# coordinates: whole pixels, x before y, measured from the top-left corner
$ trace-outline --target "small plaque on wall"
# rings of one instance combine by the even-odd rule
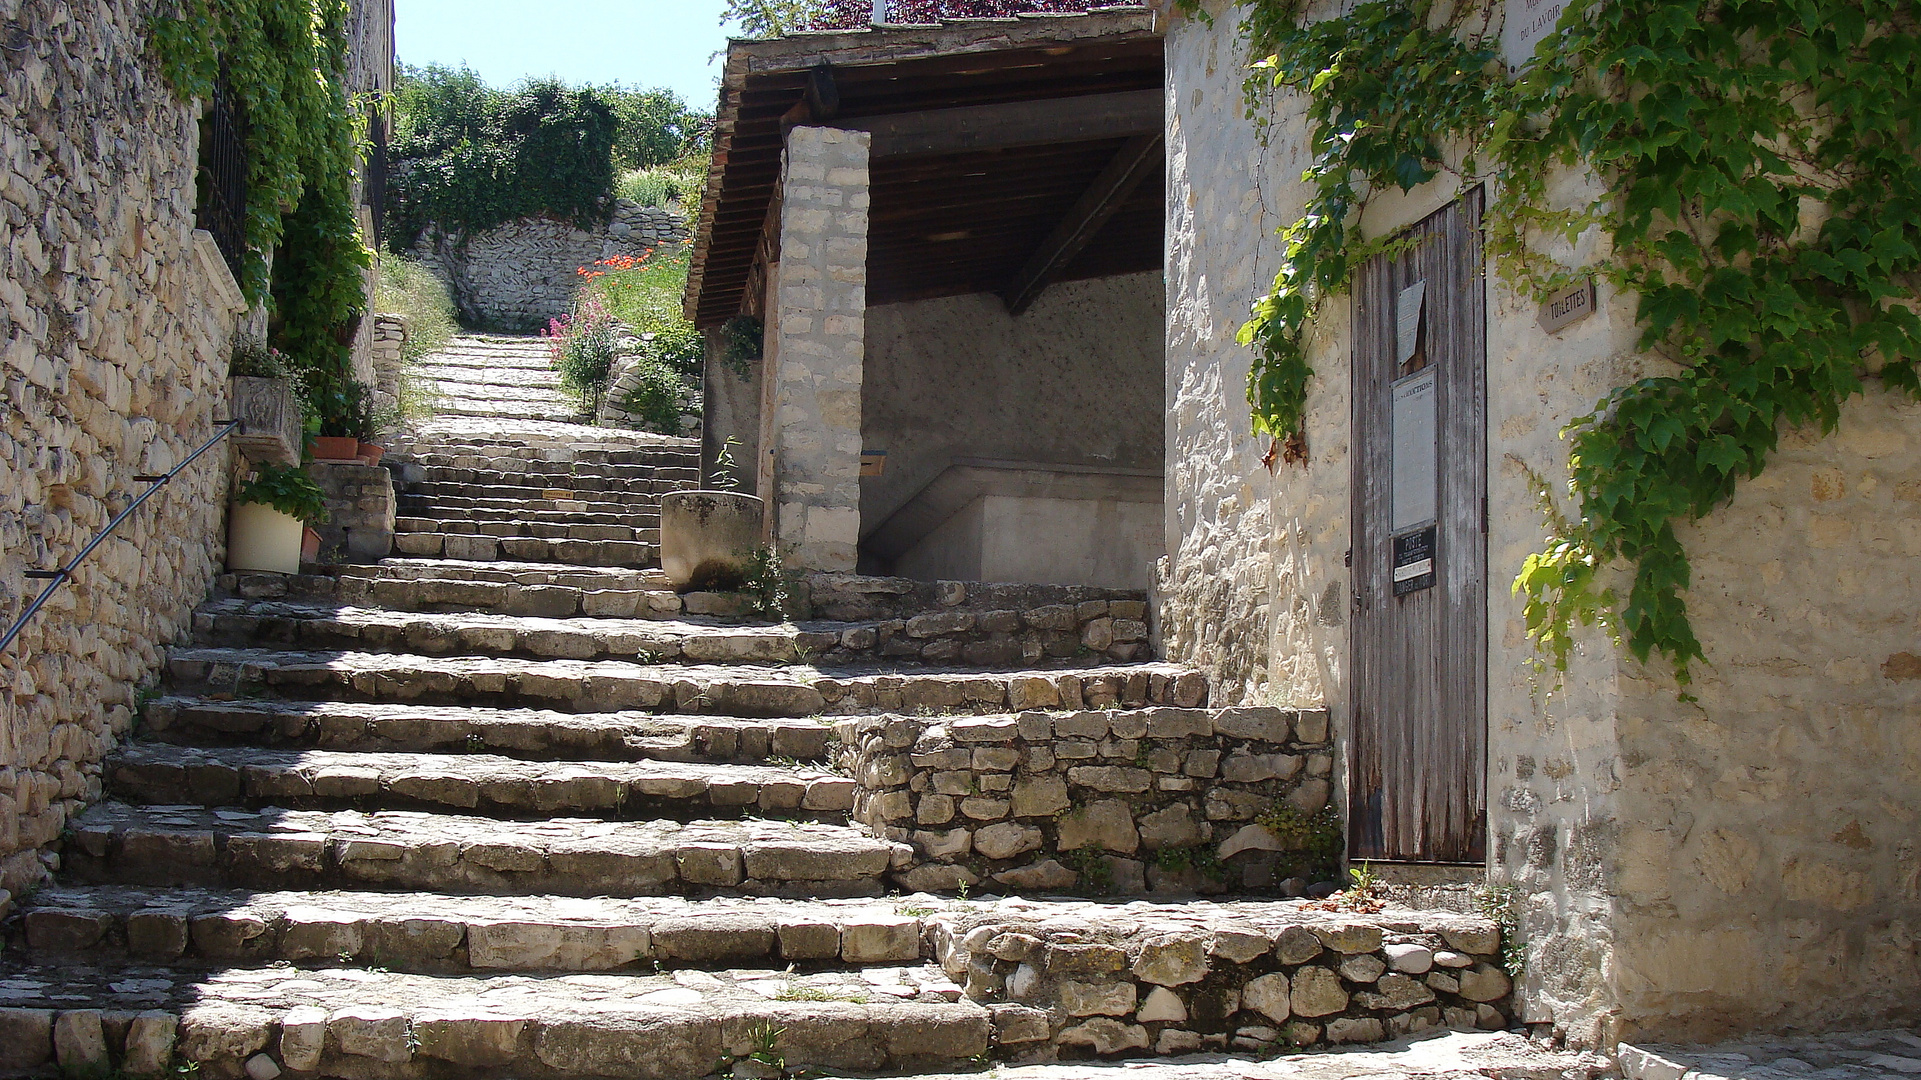
[[[1545,332],[1554,333],[1591,314],[1596,310],[1596,289],[1591,277],[1550,296],[1541,306],[1539,313],[1539,324]]]
[[[1435,549],[1436,527],[1430,526],[1418,531],[1394,538],[1392,542],[1392,592],[1397,597],[1433,587],[1435,583]]]
[[[1501,41],[1504,60],[1510,69],[1517,70],[1531,62],[1539,43],[1554,32],[1560,18],[1567,6],[1566,0],[1506,0],[1504,21]]]

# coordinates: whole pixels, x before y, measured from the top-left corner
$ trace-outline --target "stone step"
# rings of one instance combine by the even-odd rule
[[[138,743],[111,754],[105,768],[109,793],[129,803],[149,805],[201,804],[258,807],[461,810],[525,820],[565,813],[629,820],[688,820],[753,813],[800,819],[844,822],[854,803],[855,781],[812,767],[645,761],[536,762],[486,754],[382,753],[231,747],[214,748]]]
[[[312,702],[251,699],[230,701],[168,696],[149,702],[142,712],[142,737],[190,745],[234,743],[359,752],[484,753],[537,761],[659,761],[760,763],[774,757],[810,762],[826,761],[834,739],[832,728],[814,719],[749,719],[624,712],[574,714],[542,710],[394,704],[371,702]]]
[[[537,535],[543,538],[606,539],[630,539],[633,532],[656,530],[659,519],[658,509],[637,505],[612,513],[583,512],[568,510],[507,509],[459,510],[436,517],[407,513],[396,516],[396,531],[435,532],[500,536]],[[581,535],[584,531],[605,530],[607,535]]]
[[[584,415],[579,405],[560,405],[550,408],[543,408],[531,403],[516,403],[510,406],[492,402],[472,402],[465,399],[442,399],[435,402],[435,411],[442,415],[525,420],[542,420],[568,423]]]
[[[443,464],[421,463],[404,478],[406,483],[451,483],[489,488],[565,489],[576,491],[631,491],[634,484],[650,485],[644,490],[651,494],[676,489],[671,485],[689,485],[699,483],[698,465],[588,465],[571,468],[554,463],[536,462],[511,463],[495,459],[472,459],[474,464]]]
[[[247,573],[223,575],[216,583],[216,595],[252,599],[280,599],[425,612],[471,612],[563,618],[579,616],[602,618],[673,618],[682,611],[682,601],[659,571],[580,567],[551,564],[391,558],[374,565],[342,565],[322,574],[302,575]]]
[[[500,895],[633,896],[711,893],[718,889],[746,895],[831,898],[880,895],[893,862],[913,858],[907,845],[892,845],[847,826],[757,819],[684,823],[667,821],[629,822],[560,817],[533,822],[415,811],[325,811],[179,805],[135,806],[110,800],[93,806],[72,822],[72,838],[63,851],[63,867],[74,883],[271,889],[372,888]]]
[[[567,489],[523,489],[530,493],[527,497],[504,497],[492,494],[453,494],[446,491],[418,490],[427,484],[398,494],[397,507],[400,515],[419,517],[517,517],[524,511],[580,515],[610,516],[618,520],[634,514],[645,514],[657,521],[659,496],[642,491],[612,492],[573,492]],[[475,485],[459,485],[460,490],[484,492],[491,490]]]
[[[685,489],[684,482],[632,481],[615,490],[578,490],[568,487],[547,488],[512,485],[493,485],[422,482],[404,485],[399,494],[403,507],[409,499],[427,500],[451,506],[540,508],[538,504],[544,502],[577,503],[585,507],[625,508],[634,506],[657,507],[661,494]]]
[[[471,505],[478,500],[464,499],[447,500],[417,496],[404,496],[398,500],[396,521],[409,522],[409,531],[505,536],[525,534],[552,539],[627,539],[632,534],[581,535],[584,531],[622,529],[656,532],[660,520],[657,505],[644,503],[612,504],[569,500],[532,500],[516,505]]]
[[[238,647],[272,645],[410,652],[439,656],[476,655],[585,660],[608,659],[660,662],[843,666],[890,660],[945,662],[1065,664],[1090,653],[1083,635],[1045,628],[1045,614],[994,613],[988,628],[975,616],[931,615],[908,620],[852,623],[819,621],[770,625],[729,625],[705,618],[577,618],[488,614],[476,612],[430,613],[290,601],[231,598],[204,603],[193,615],[197,642]],[[1145,624],[1124,631],[1130,640],[1117,643],[1110,628],[1107,649],[1144,652]]]
[[[535,403],[577,406],[578,398],[569,392],[562,391],[556,383],[550,382],[546,385],[529,385],[523,382],[476,381],[462,379],[458,380],[440,380],[436,386],[436,394],[444,398],[466,398],[478,403],[494,402],[505,403]]]
[[[46,888],[35,893],[12,923],[13,942],[33,962],[61,965],[131,960],[205,966],[240,963],[361,964],[419,973],[526,971],[608,972],[727,965],[832,966],[918,965],[927,949],[923,915],[951,902],[923,895],[910,902],[859,900],[813,902],[744,898],[503,897],[354,891],[247,892],[108,886]],[[959,988],[950,984],[939,988],[946,1000],[959,999]]]
[[[651,665],[617,661],[539,660],[486,657],[443,657],[345,651],[309,652],[207,647],[171,649],[167,663],[172,685],[183,693],[269,696],[305,700],[369,700],[509,708],[526,707],[581,713],[633,710],[752,717],[799,717],[927,710],[977,715],[1036,708],[1091,709],[1161,705],[1189,708],[1206,704],[1206,678],[1174,664],[1146,663],[1062,670],[849,672],[800,664],[762,668],[713,665]]]
[[[416,448],[427,451],[483,447],[494,453],[517,453],[523,456],[570,460],[577,453],[602,453],[628,455],[650,451],[698,454],[698,440],[620,429],[612,429],[579,424],[528,420],[482,419],[467,417],[437,416],[414,423],[389,446],[389,454],[404,456]]]
[[[632,470],[688,468],[698,463],[701,452],[697,442],[654,435],[656,442],[619,449],[581,445],[531,446],[513,440],[493,443],[413,442],[403,452],[407,459],[425,467],[521,469],[530,465],[545,465],[562,472],[575,470],[609,475],[638,476]],[[604,432],[610,429],[585,429]]]
[[[753,627],[659,619],[554,618],[462,612],[439,614],[361,607],[233,598],[204,603],[194,614],[195,639],[204,644],[239,646],[287,645],[308,648],[349,648],[407,652],[438,656],[515,655],[546,659],[646,659],[651,662],[761,663],[784,664],[817,658],[832,664],[872,660],[872,655],[842,648],[839,641],[859,633],[863,627],[834,623]]]
[[[659,566],[657,547],[653,543],[628,540],[555,539],[532,537],[499,537],[484,535],[436,532],[396,532],[393,548],[396,554],[414,557],[437,557],[473,561],[547,562],[597,567],[645,568]]]
[[[988,1052],[992,1027],[987,1009],[952,997],[951,983],[939,970],[920,966],[802,975],[763,969],[716,973],[685,971],[656,975],[430,975],[372,970],[233,967],[207,972],[138,965],[16,967],[8,972],[6,1066],[45,1075],[57,1058],[65,1075],[105,1073],[110,1057],[133,1075],[171,1075],[176,1061],[208,1080],[284,1074],[407,1080],[497,1080],[502,1076],[690,1080],[730,1069],[756,1052],[791,1068],[842,1072],[924,1072],[957,1068]]]

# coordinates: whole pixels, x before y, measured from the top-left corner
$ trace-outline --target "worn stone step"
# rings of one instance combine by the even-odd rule
[[[483,418],[437,416],[411,424],[389,447],[389,455],[408,455],[416,448],[427,451],[484,447],[493,452],[512,452],[527,456],[551,456],[570,459],[573,454],[590,451],[624,454],[665,451],[682,454],[699,454],[698,440],[620,429],[611,429],[582,424],[496,418],[491,422]]]
[[[952,998],[951,983],[938,969],[920,966],[801,975],[763,969],[662,974],[434,975],[373,970],[234,966],[210,972],[129,964],[93,966],[20,966],[7,972],[6,1067],[42,1074],[58,1058],[68,1076],[124,1060],[130,1075],[161,1075],[190,1062],[203,1080],[293,1074],[397,1080],[497,1080],[503,1076],[648,1080],[697,1080],[763,1049],[789,1067],[867,1073],[953,1069],[989,1051],[991,1024],[987,1009]]]
[[[586,415],[578,405],[558,405],[549,409],[525,402],[508,405],[492,402],[475,402],[464,399],[442,399],[435,402],[435,411],[442,415],[484,418],[502,418],[524,420],[571,421]]]
[[[344,751],[482,753],[539,761],[629,760],[758,763],[775,757],[808,762],[826,761],[834,738],[832,728],[815,719],[751,719],[639,713],[562,713],[545,710],[395,704],[372,702],[316,702],[251,699],[228,701],[170,696],[150,701],[142,711],[142,733],[147,738],[187,744],[235,743]]]
[[[746,898],[503,897],[355,891],[271,892],[95,886],[46,888],[35,893],[10,924],[12,941],[33,961],[60,965],[120,960],[206,966],[240,963],[359,964],[422,973],[649,970],[726,965],[866,966],[916,964],[928,953],[923,916],[951,902],[924,895],[902,902],[858,900],[804,902]],[[958,986],[939,990],[949,1000],[958,999]]]
[[[556,539],[533,537],[505,537],[460,533],[432,532],[396,532],[393,549],[399,555],[423,558],[441,557],[471,561],[551,562],[583,566],[644,568],[659,566],[657,544],[635,540]]]
[[[429,657],[397,653],[284,651],[197,647],[171,650],[168,662],[172,684],[184,693],[297,698],[545,708],[577,713],[634,710],[754,717],[797,717],[925,710],[972,714],[998,713],[1011,708],[1198,707],[1206,703],[1206,678],[1178,665],[1147,663],[1073,669],[984,672],[906,670],[864,673],[799,664],[762,668],[714,665],[651,665],[616,661],[538,660],[486,657]]]
[[[458,456],[439,461],[430,456],[409,459],[419,472],[404,478],[409,482],[477,484],[489,486],[508,485],[523,487],[573,487],[592,486],[618,490],[631,483],[684,483],[698,481],[698,460],[691,457],[671,462],[626,464],[567,462],[529,460],[515,456],[480,457]]]
[[[849,663],[873,658],[870,654],[843,649],[839,642],[863,629],[859,624],[821,623],[743,626],[661,619],[554,618],[465,612],[426,613],[326,604],[232,598],[204,603],[194,614],[195,639],[205,644],[241,646],[287,645],[308,648],[347,648],[398,651],[440,656],[466,655],[519,656],[548,659],[641,659],[651,662],[706,662],[787,664],[817,658],[828,663]]]
[[[342,565],[322,574],[298,575],[247,573],[223,575],[216,584],[216,595],[249,599],[280,599],[436,613],[467,612],[564,618],[582,616],[601,618],[672,618],[682,611],[682,601],[659,571],[580,567],[550,564],[390,558],[377,565]]]
[[[638,533],[658,529],[659,513],[655,506],[629,506],[615,512],[499,508],[457,510],[431,517],[413,513],[397,514],[395,530],[504,536],[526,535],[550,538],[605,539],[630,539]]]
[[[1092,654],[1087,635],[1046,628],[1047,614],[996,613],[990,628],[973,616],[928,616],[907,620],[852,623],[821,621],[752,626],[722,624],[712,619],[542,617],[471,612],[427,613],[325,603],[229,598],[204,603],[194,614],[194,635],[201,644],[256,646],[275,644],[309,648],[351,648],[448,655],[521,656],[544,659],[640,659],[648,662],[790,664],[806,662],[826,667],[873,663],[884,659],[935,662],[1016,663],[1067,663]],[[1130,657],[1145,651],[1145,623],[1110,620],[1102,640],[1108,652],[1123,651]]]
[[[454,380],[441,380],[436,387],[436,393],[443,399],[466,399],[476,404],[493,404],[497,403],[549,405],[578,408],[578,397],[561,390],[555,382],[544,385],[509,382]]]
[[[107,785],[113,796],[134,804],[242,805],[247,807],[456,809],[504,817],[533,818],[556,814],[596,815],[622,820],[682,820],[749,813],[842,822],[853,806],[856,782],[815,767],[648,761],[530,761],[487,754],[385,753],[233,747],[208,748],[139,742],[110,755],[106,765]]]
[[[461,505],[454,500],[473,500],[477,505],[484,506],[494,502],[505,503],[553,501],[618,507],[637,506],[657,506],[660,495],[685,488],[683,482],[634,480],[610,490],[579,491],[569,487],[552,488],[515,485],[490,485],[434,482],[419,482],[403,486],[400,494],[407,499],[423,499]]]
[[[912,859],[911,848],[880,841],[848,826],[755,819],[690,823],[561,818],[533,822],[416,811],[326,811],[177,805],[135,806],[108,800],[89,809],[72,823],[72,839],[63,852],[64,868],[75,883],[272,889],[373,888],[501,895],[634,896],[728,892],[762,896],[837,897],[880,895],[893,861]]]
[[[401,493],[397,498],[398,511],[405,516],[468,516],[476,512],[489,516],[514,515],[523,511],[624,516],[640,512],[658,520],[658,497],[636,492],[588,493],[593,497],[579,497],[562,489],[525,489],[529,494],[524,497],[501,497],[496,494],[453,494],[411,491]],[[485,488],[463,486],[463,491],[488,492]]]
[[[396,516],[395,533],[437,533],[446,535],[486,536],[498,539],[597,540],[640,542],[658,539],[657,515],[638,509],[617,523],[569,520],[576,515],[529,513],[520,517],[458,513],[436,518]]]

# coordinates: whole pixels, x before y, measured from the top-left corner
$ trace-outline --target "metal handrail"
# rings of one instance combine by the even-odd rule
[[[22,633],[30,619],[41,610],[59,587],[71,579],[74,571],[118,526],[148,499],[222,439],[236,430],[245,428],[240,420],[215,421],[222,426],[210,439],[163,476],[136,475],[135,482],[147,482],[150,486],[119,513],[77,554],[63,567],[56,571],[30,570],[25,572],[26,578],[49,579],[50,583],[29,605],[0,639],[0,654]]]

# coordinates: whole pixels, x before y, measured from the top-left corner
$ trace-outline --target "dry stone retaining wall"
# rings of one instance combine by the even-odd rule
[[[1260,1054],[1327,1043],[1373,1042],[1442,1027],[1498,1029],[1506,1026],[1510,980],[1498,963],[1502,935],[1495,925],[1474,917],[1403,911],[1356,915],[1276,905],[1165,906],[1132,903],[1120,912],[1103,905],[1033,904],[1027,913],[1014,901],[981,905],[977,912],[945,911],[930,920],[934,955],[971,999],[987,1005],[993,1015],[995,1041],[1006,1053],[1027,1060],[1129,1053],[1184,1054],[1204,1050]]]
[[[597,231],[582,230],[571,223],[544,217],[522,219],[458,240],[431,229],[415,246],[414,254],[448,285],[463,319],[482,326],[514,330],[538,329],[567,313],[581,280],[576,271],[603,259],[621,255],[638,256],[659,245],[682,242],[689,236],[684,219],[675,210],[640,206],[631,200],[617,199],[610,224]]]
[[[883,716],[844,721],[836,726],[844,764],[859,782],[853,817],[882,837],[911,843],[923,865],[898,877],[909,888],[952,888],[984,881],[1020,889],[1109,891],[1118,895],[1191,890],[1302,893],[1313,858],[1254,820],[1277,812],[1302,823],[1328,805],[1333,760],[1325,712],[1251,708],[1216,710],[1162,708],[1045,712],[952,719]],[[1016,708],[1043,709],[1060,705],[1053,682],[1039,677],[1016,681],[1009,691]]]
[[[197,127],[194,111],[171,95],[152,68],[142,35],[151,4],[110,0],[82,6],[0,0],[11,43],[0,68],[0,339],[0,624],[9,624],[43,583],[23,574],[64,564],[140,488],[133,476],[165,472],[207,437],[226,408],[226,351],[241,298],[210,240],[192,230]],[[212,453],[153,498],[104,545],[0,660],[0,888],[17,892],[43,875],[41,848],[59,836],[70,814],[101,793],[100,758],[133,726],[135,690],[159,669],[162,647],[184,631],[222,556],[227,450]]]

